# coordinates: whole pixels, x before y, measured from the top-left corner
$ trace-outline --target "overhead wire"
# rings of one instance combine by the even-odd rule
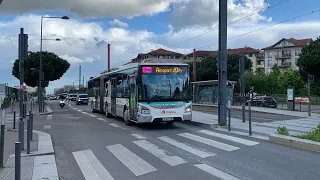
[[[297,19],[310,15],[314,13],[320,12],[320,9],[316,9],[318,10],[314,10],[308,13],[303,14],[298,16],[296,16],[292,18],[281,21],[277,23],[272,24],[267,26],[250,31],[249,31],[245,33],[241,34],[228,38],[226,39],[229,40],[234,39],[239,37],[253,33],[265,29],[287,22]],[[202,46],[201,46],[195,49],[198,49],[209,46],[214,44],[218,44],[219,41],[212,43]]]

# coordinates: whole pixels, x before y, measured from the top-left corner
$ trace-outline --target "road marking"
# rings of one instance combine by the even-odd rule
[[[216,141],[210,139],[204,138],[203,137],[188,133],[182,133],[177,135],[196,141],[207,145],[221,149],[227,151],[231,152],[232,151],[240,149],[240,148],[223,143]]]
[[[86,112],[80,112],[84,114],[89,114]]]
[[[51,129],[51,125],[44,125],[44,130],[47,129]]]
[[[185,160],[177,156],[168,156],[165,151],[166,150],[161,149],[157,146],[151,143],[146,140],[139,140],[137,141],[133,141],[133,143],[134,143],[140,147],[147,151],[161,160],[165,162],[171,166],[174,166],[182,164],[186,162]]]
[[[139,134],[134,133],[132,134],[130,134],[138,139],[143,140],[141,139],[145,139],[147,138]]]
[[[115,156],[129,169],[137,176],[138,176],[149,173],[155,171],[157,171],[157,169],[132,152],[120,144],[114,144],[116,145],[112,145],[105,147]]]
[[[75,110],[77,110],[77,108],[72,108]]]
[[[82,112],[82,110],[78,110],[76,111]]]
[[[204,158],[216,155],[217,154],[209,153],[211,152],[206,152],[202,150],[192,147],[183,143],[177,141],[171,138],[166,136],[161,136],[163,137],[159,137],[157,138],[167,143],[177,147],[186,151],[202,158]]]
[[[97,116],[92,114],[88,114],[89,116],[94,117],[96,118]]]
[[[91,150],[85,150],[83,151],[73,152],[73,155],[76,160],[79,167],[86,180],[114,180],[114,179],[110,174],[104,167],[93,153]]]
[[[99,120],[103,122],[110,122],[108,120],[101,118],[97,118],[97,120]]]
[[[205,130],[201,130],[198,132],[204,133],[204,134],[220,138],[235,142],[241,144],[249,146],[251,146],[259,144],[259,142],[252,141],[240,138],[227,135],[213,132],[211,131]]]
[[[114,123],[112,123],[108,124],[114,127],[121,128],[119,129],[127,130],[127,129]]]
[[[52,115],[48,115],[47,118],[47,120],[52,120]]]
[[[223,180],[241,180],[237,178],[228,174],[217,169],[206,164],[198,164],[194,165],[194,166],[210,174]]]

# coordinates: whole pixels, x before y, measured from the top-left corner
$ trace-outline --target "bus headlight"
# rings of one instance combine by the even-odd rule
[[[146,107],[145,106],[141,106],[141,114],[150,114],[150,110]]]
[[[191,105],[187,106],[185,109],[185,113],[187,113],[191,112]]]

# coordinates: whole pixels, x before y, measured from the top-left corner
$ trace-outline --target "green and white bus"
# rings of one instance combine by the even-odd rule
[[[189,66],[186,64],[175,64],[153,63],[147,64],[132,64],[114,71],[101,74],[95,77],[91,77],[88,83],[88,87],[89,103],[91,103],[92,111],[105,113],[107,117],[115,116],[124,118],[126,124],[131,126],[132,122],[139,123],[165,122],[172,125],[175,121],[187,121],[192,119],[191,94],[192,89],[189,70]]]

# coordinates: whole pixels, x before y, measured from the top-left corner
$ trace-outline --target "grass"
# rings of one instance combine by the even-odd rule
[[[301,135],[296,135],[292,137],[295,137],[303,139],[310,140],[318,142],[320,142],[320,122],[319,124],[315,130],[311,131],[308,133]]]
[[[284,135],[288,136],[289,134],[289,133],[286,127],[284,126],[282,127],[278,127],[277,132],[277,134]]]

